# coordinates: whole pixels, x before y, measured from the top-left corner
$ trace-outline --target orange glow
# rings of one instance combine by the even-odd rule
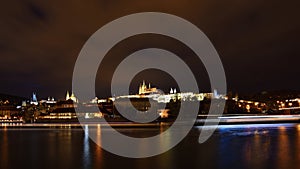
[[[287,128],[283,126],[279,126],[278,129],[281,131],[285,131],[286,129]]]

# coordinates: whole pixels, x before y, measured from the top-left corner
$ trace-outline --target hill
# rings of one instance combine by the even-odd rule
[[[300,98],[300,91],[292,90],[277,90],[275,91],[264,91],[259,93],[244,95],[239,95],[240,99],[251,100],[263,101],[264,102],[269,101],[284,100],[294,98]]]
[[[1,94],[0,92],[0,104],[5,102],[8,101],[9,101],[9,104],[18,105],[16,104],[21,104],[21,102],[25,100],[29,100],[28,98],[17,96],[10,95],[6,94]]]

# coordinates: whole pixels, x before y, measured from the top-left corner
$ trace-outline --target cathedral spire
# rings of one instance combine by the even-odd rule
[[[37,97],[36,93],[33,93],[32,96],[30,104],[38,105]]]
[[[139,94],[143,93],[142,92],[142,85],[140,83],[139,88]]]
[[[36,93],[33,93],[32,97],[32,101],[35,102],[37,102],[37,98]]]
[[[66,100],[69,100],[70,99],[70,95],[68,90],[66,96]]]

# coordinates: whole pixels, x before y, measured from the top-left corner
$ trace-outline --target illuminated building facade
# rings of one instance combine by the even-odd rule
[[[139,95],[143,95],[147,94],[156,93],[158,92],[157,88],[151,88],[151,84],[149,83],[147,88],[147,85],[145,83],[145,82],[144,80],[142,84],[140,84],[139,89],[139,93],[138,91]]]
[[[151,84],[146,85],[145,81],[143,81],[143,82],[139,87],[139,91],[137,95],[133,95],[117,96],[116,99],[123,98],[150,98],[158,102],[159,103],[168,103],[172,100],[174,101],[178,100],[183,101],[202,101],[206,98],[207,99],[223,99],[226,97],[225,96],[218,94],[216,89],[213,93],[200,93],[186,92],[182,92],[178,93],[176,88],[171,88],[169,93],[166,94],[160,91],[159,89],[151,87]]]

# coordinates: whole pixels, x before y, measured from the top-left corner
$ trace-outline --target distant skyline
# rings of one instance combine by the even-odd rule
[[[0,38],[0,93],[28,97],[35,91],[41,99],[50,96],[60,99],[64,98],[67,90],[71,90],[72,82],[72,74],[76,59],[83,45],[92,34],[103,25],[122,16],[139,12],[153,11],[173,14],[183,18],[198,26],[209,38],[218,52],[223,63],[227,79],[228,90],[242,92],[257,92],[267,90],[300,90],[299,69],[300,58],[299,45],[300,24],[299,19],[298,1],[234,1],[190,0],[192,1],[166,0],[141,1],[137,0],[109,1],[105,0],[97,1],[44,1],[33,0],[31,1],[9,1],[3,2],[0,8]],[[150,47],[157,47],[169,50],[180,56],[191,68],[197,78],[200,90],[209,91],[209,84],[205,70],[200,61],[195,60],[194,53],[181,43],[171,38],[148,34],[129,38],[116,45],[108,54],[98,71],[99,75],[96,82],[97,90],[97,95],[105,97],[109,95],[110,80],[114,70],[123,58],[135,51]],[[131,85],[132,92],[138,92],[138,84],[143,80],[154,84],[163,90],[167,90],[171,87],[176,87],[175,81],[165,73],[155,70],[149,70],[138,74]]]

